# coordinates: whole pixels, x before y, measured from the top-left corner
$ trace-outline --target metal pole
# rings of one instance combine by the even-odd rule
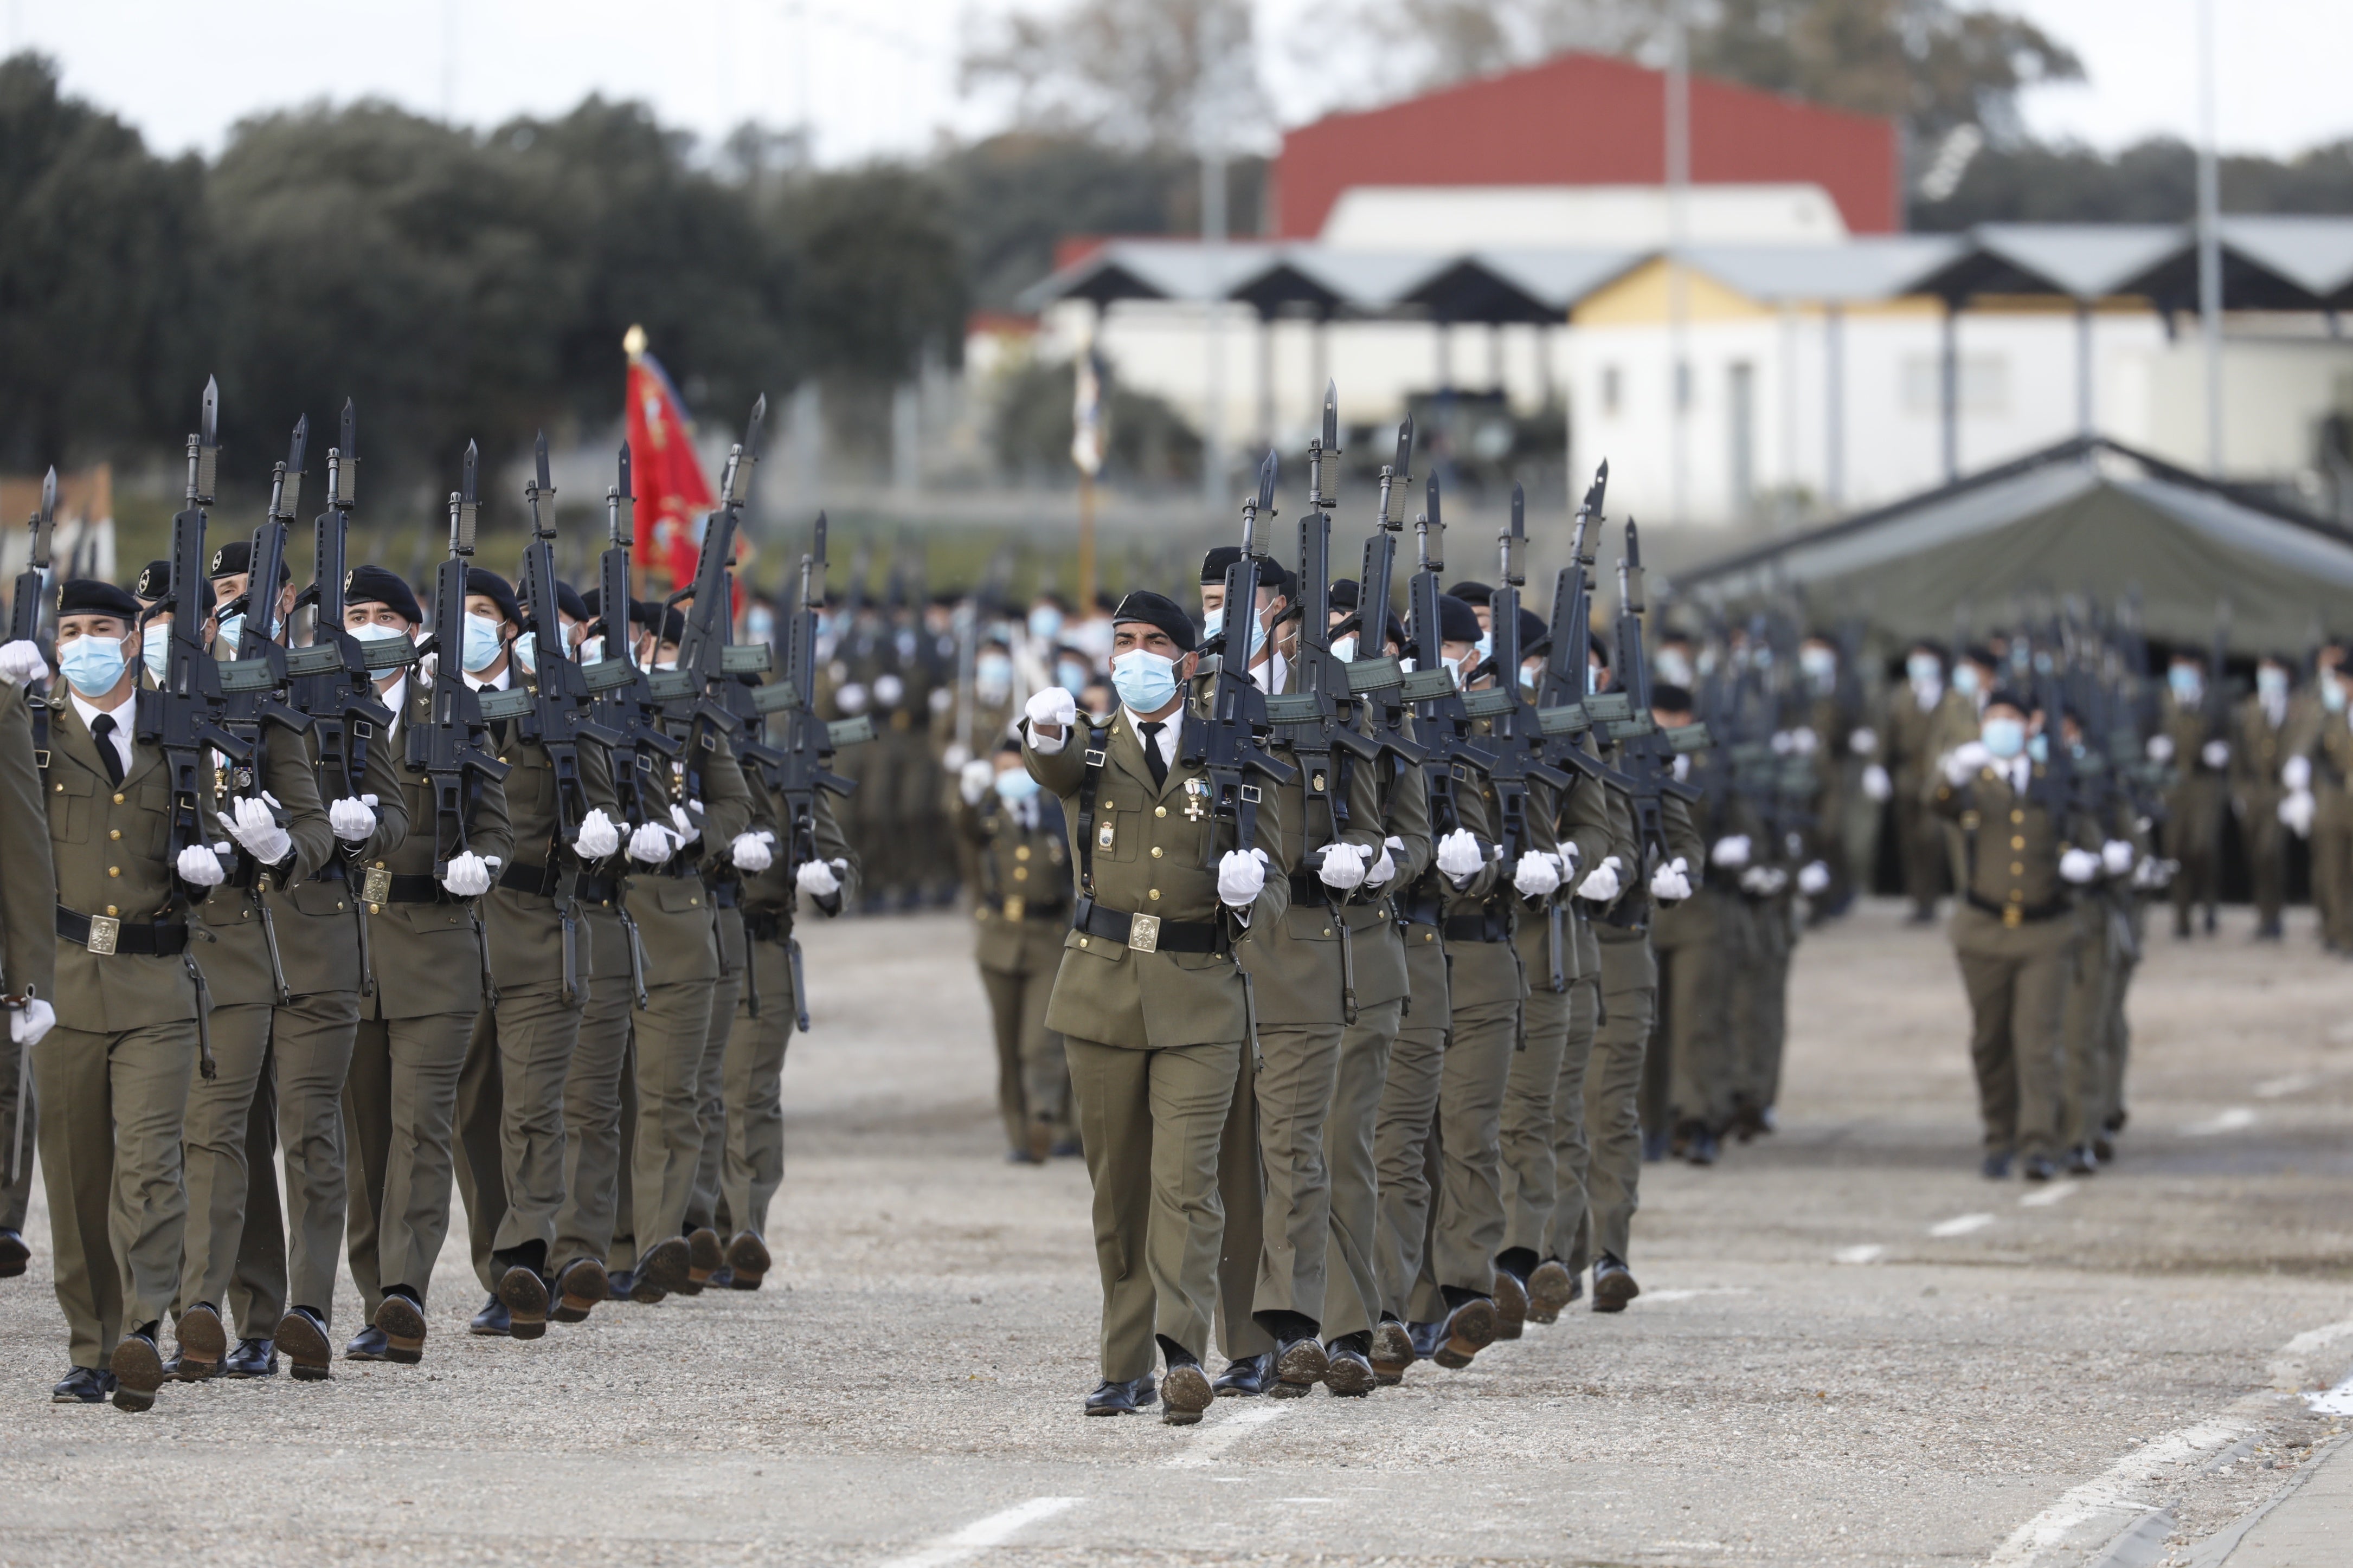
[[[1831,302],[1825,310],[1825,500],[1833,513],[1844,505],[1844,317],[1842,305]]]
[[[2206,408],[2207,468],[2211,477],[2221,478],[2224,463],[2221,356],[2221,283],[2219,226],[2219,181],[2212,0],[2198,0],[2200,136],[2197,169],[2197,223],[2200,306]]]
[[[2078,300],[2076,303],[2077,332],[2077,395],[2079,434],[2087,439],[2094,434],[2094,315],[2090,300]]]
[[[1221,18],[1217,3],[1203,5],[1198,25],[1199,86],[1197,110],[1200,140],[1202,235],[1206,278],[1204,294],[1207,383],[1204,442],[1203,502],[1213,518],[1225,510],[1228,459],[1225,424],[1225,372],[1222,341],[1222,262],[1228,226],[1226,162],[1213,89],[1222,56]]]
[[[1960,300],[1947,298],[1941,323],[1939,381],[1942,469],[1945,483],[1950,484],[1958,479],[1959,369],[1957,330]]]
[[[1686,24],[1683,0],[1669,0],[1670,55],[1665,84],[1665,152],[1669,239],[1667,249],[1671,412],[1671,518],[1679,524],[1688,520],[1689,480],[1687,421],[1692,389],[1688,353],[1689,303],[1684,261],[1687,235],[1686,202],[1691,176],[1689,79]]]

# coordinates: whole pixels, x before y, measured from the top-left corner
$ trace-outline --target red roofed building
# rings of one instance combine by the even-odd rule
[[[1316,238],[1343,193],[1355,186],[1658,186],[1665,182],[1665,74],[1613,58],[1571,52],[1521,70],[1469,81],[1384,109],[1331,115],[1285,134],[1271,184],[1274,237],[1288,239]],[[1817,106],[1695,75],[1691,81],[1692,174],[1694,184],[1818,185],[1831,198],[1852,234],[1885,234],[1902,228],[1899,141],[1894,121]]]

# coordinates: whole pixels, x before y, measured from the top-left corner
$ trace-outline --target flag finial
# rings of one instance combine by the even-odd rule
[[[648,337],[641,325],[634,324],[624,333],[623,347],[629,359],[634,362],[643,355],[647,346]]]

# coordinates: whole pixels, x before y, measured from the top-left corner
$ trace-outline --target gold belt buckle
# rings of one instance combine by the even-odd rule
[[[364,872],[361,897],[363,901],[379,904],[387,900],[392,876],[386,868],[369,868]]]
[[[96,955],[111,955],[117,952],[121,921],[116,918],[101,916],[90,917],[90,933],[86,942],[87,951]]]
[[[2003,922],[2006,928],[2015,929],[2021,925],[2023,918],[2022,910],[2017,905],[2005,906],[2003,912]]]
[[[1004,918],[1009,921],[1018,921],[1024,919],[1026,905],[1025,897],[1018,895],[1006,897],[1003,903]]]
[[[1135,914],[1131,917],[1131,930],[1127,943],[1130,950],[1147,953],[1156,952],[1162,918],[1143,914]]]

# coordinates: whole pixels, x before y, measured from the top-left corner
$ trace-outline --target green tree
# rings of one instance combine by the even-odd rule
[[[955,234],[945,213],[941,186],[922,172],[884,163],[849,171],[812,174],[788,183],[774,200],[767,218],[790,261],[797,285],[794,318],[802,374],[892,383],[912,375],[927,348],[950,363],[960,357],[966,297]]]

